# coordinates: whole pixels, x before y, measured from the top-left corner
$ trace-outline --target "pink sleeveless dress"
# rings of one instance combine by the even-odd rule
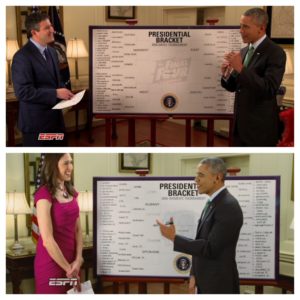
[[[76,241],[75,237],[76,231],[76,221],[79,216],[79,207],[77,201],[78,192],[76,193],[71,201],[66,203],[59,203],[54,197],[53,199],[46,186],[42,186],[36,193],[34,199],[35,205],[40,199],[45,199],[52,203],[51,211],[51,215],[53,230],[53,235],[55,240],[67,261],[70,263],[74,261],[76,256]],[[41,235],[38,240],[34,264],[35,282],[35,289],[37,294],[56,294],[67,293],[65,292],[72,287],[69,286],[57,286],[49,285],[49,278],[66,278],[66,272],[51,258],[43,244]]]

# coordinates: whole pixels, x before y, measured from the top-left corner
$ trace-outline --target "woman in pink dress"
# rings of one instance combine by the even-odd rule
[[[79,215],[79,207],[77,201],[78,194],[71,183],[71,177],[73,169],[73,164],[71,154],[58,153],[60,154],[46,154],[42,174],[42,185],[35,194],[35,203],[40,234],[37,246],[34,265],[36,293],[55,294],[65,293],[72,286],[68,285],[62,285],[61,281],[57,280],[62,278],[74,280],[75,277],[78,281],[78,288],[80,285],[79,275],[81,264],[83,263],[82,254],[82,234]]]

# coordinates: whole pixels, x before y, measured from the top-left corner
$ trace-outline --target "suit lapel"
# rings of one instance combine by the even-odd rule
[[[216,205],[215,200],[217,199],[214,199],[209,205],[207,208],[207,211],[203,219],[200,218],[197,230],[197,234],[199,233],[202,227],[205,222],[206,219],[211,215],[214,210]]]
[[[38,49],[33,43],[29,41],[28,43],[31,51],[32,51],[34,56],[39,63],[43,65],[42,66],[48,70],[49,76],[51,76],[51,78],[55,80],[56,84],[57,82],[57,78],[60,78],[56,76],[58,75],[56,74],[54,74],[49,69],[48,65],[45,59],[42,55]],[[50,50],[49,49],[49,53],[51,57],[55,72],[56,73],[57,73],[58,69],[53,62],[54,61],[53,56]]]
[[[266,51],[267,47],[268,49],[269,40],[267,36],[257,48],[256,48],[252,58],[249,63],[247,67],[248,68],[250,68],[256,64],[259,60],[261,56],[263,56]],[[247,47],[246,49],[248,49]],[[246,52],[247,54],[247,51]]]
[[[49,47],[48,45],[49,53],[51,57],[53,68],[55,74],[54,75],[51,71],[50,73],[54,76],[54,78],[58,84],[59,73],[59,70],[57,64],[55,62],[55,58],[53,56],[52,52],[50,48],[50,45]],[[56,51],[53,47],[52,49],[54,49]]]
[[[220,192],[212,201],[207,209],[209,209],[208,210],[203,219],[202,221],[200,218],[197,230],[197,235],[198,235],[202,227],[206,220],[215,210],[217,205],[219,205],[220,202],[224,196],[225,193],[227,193],[227,189],[226,188]]]

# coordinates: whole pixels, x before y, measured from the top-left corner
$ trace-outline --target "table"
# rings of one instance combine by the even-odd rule
[[[11,280],[13,289],[13,294],[19,294],[22,292],[20,288],[23,279],[34,278],[34,265],[35,249],[26,249],[26,248],[19,252],[15,252],[11,250],[6,250],[6,267],[9,272],[7,275],[7,281]],[[84,270],[84,281],[88,280],[88,272],[89,268],[93,268],[93,249],[92,245],[88,245],[83,248],[83,256],[84,262],[82,266],[82,270]]]

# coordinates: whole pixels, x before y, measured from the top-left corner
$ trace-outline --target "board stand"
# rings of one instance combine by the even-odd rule
[[[97,114],[93,116],[98,119],[105,119],[105,147],[112,147],[112,139],[116,139],[118,137],[116,127],[116,123],[117,119],[125,119],[128,123],[128,146],[132,147],[136,147],[135,125],[135,121],[138,120],[145,119],[150,121],[150,141],[151,147],[156,147],[156,122],[159,120],[166,120],[170,117],[164,114],[160,115],[129,115],[111,114],[107,115]]]
[[[233,119],[234,119],[233,115],[211,114],[198,114],[192,115],[186,114],[188,115],[183,115],[173,116],[173,119],[184,119],[186,124],[185,133],[185,146],[187,147],[191,147],[191,130],[192,120],[207,120],[207,134],[206,147],[210,147],[214,146],[214,121],[217,120],[229,120],[229,146],[233,146],[233,138],[232,140],[233,132]]]
[[[173,115],[168,115],[164,114],[154,115],[153,114],[145,115],[138,114],[134,115],[110,114],[95,114],[94,117],[98,119],[105,119],[105,147],[112,147],[112,139],[118,138],[116,124],[117,119],[125,119],[128,123],[128,147],[136,147],[136,137],[135,133],[136,125],[135,121],[138,120],[145,119],[150,121],[150,147],[156,147],[157,121],[160,120],[166,120],[170,118],[181,120],[185,120],[185,147],[191,147],[191,128],[192,120],[196,119],[203,120],[207,120],[207,135],[206,146],[210,147],[214,146],[214,120],[229,120],[229,146],[233,145],[233,115],[215,114]]]

